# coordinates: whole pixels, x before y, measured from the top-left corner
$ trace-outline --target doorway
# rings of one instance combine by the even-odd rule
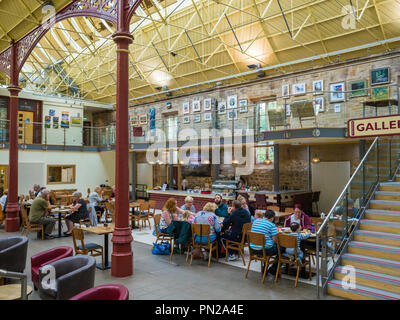
[[[83,124],[83,145],[86,146],[91,146],[91,121],[84,121]]]
[[[33,142],[33,121],[34,113],[29,111],[18,111],[18,144],[32,144]]]

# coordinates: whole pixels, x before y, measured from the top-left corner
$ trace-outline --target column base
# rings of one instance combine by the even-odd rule
[[[113,244],[113,249],[111,259],[111,275],[115,277],[125,277],[133,275],[133,253],[131,247],[131,243],[133,240],[130,228],[116,228],[114,232],[112,240]]]
[[[18,203],[9,203],[8,202],[6,211],[5,230],[7,232],[18,232],[20,228],[20,221],[19,214],[20,208]]]

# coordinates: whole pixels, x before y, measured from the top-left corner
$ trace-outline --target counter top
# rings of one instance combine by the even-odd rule
[[[217,193],[206,194],[194,193],[190,193],[186,191],[176,190],[168,190],[164,191],[160,190],[147,190],[148,193],[163,194],[169,195],[182,196],[186,197],[187,196],[205,198],[215,198],[215,196]],[[233,200],[236,198],[233,196],[229,197],[227,196],[223,196],[223,199],[228,200]]]
[[[244,193],[261,194],[279,194],[296,193],[302,193],[309,192],[306,190],[290,190],[274,191],[266,190],[254,191],[250,191],[240,190],[236,192],[239,193]]]

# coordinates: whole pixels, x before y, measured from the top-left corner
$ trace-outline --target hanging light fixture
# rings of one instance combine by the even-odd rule
[[[320,159],[316,154],[312,159],[311,161],[314,163],[319,163],[320,161]]]
[[[272,164],[272,161],[268,158],[265,160],[265,164],[268,165]]]

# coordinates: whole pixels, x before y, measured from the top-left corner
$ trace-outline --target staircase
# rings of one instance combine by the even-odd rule
[[[332,295],[348,299],[363,300],[400,300],[400,176],[396,176],[395,182],[384,182],[380,183],[378,189],[373,196],[369,206],[360,222],[359,227],[354,233],[354,238],[348,243],[347,252],[343,253],[341,259],[341,264],[334,269],[333,279],[328,282],[327,287],[327,292]],[[355,270],[355,287],[346,287],[346,285],[342,285],[342,280],[349,277],[349,271],[344,266],[352,266]]]

